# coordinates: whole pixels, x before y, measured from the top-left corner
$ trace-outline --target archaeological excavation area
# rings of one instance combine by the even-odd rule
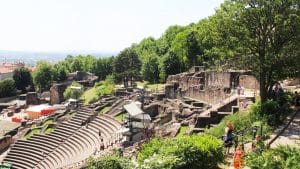
[[[79,102],[74,106],[64,105],[65,101],[62,94],[66,87],[66,84],[55,84],[51,89],[49,94],[51,107],[37,118],[28,119],[11,128],[17,132],[11,136],[8,131],[0,135],[0,143],[5,146],[1,147],[2,154],[0,159],[1,163],[11,164],[12,168],[19,169],[79,168],[84,167],[87,159],[91,156],[97,157],[112,153],[115,149],[121,151],[125,156],[135,154],[139,146],[149,139],[156,136],[169,137],[175,137],[179,134],[199,133],[219,123],[225,116],[248,108],[255,100],[259,86],[257,81],[249,71],[239,70],[228,70],[220,72],[208,70],[200,66],[195,66],[187,72],[169,76],[163,89],[147,90],[140,86],[116,89],[115,94],[104,96],[90,104]],[[90,87],[95,79],[92,75],[90,80],[83,81]],[[33,105],[36,103],[27,99],[28,104]]]

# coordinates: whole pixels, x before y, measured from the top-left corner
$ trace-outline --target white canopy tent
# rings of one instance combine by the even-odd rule
[[[132,126],[136,128],[143,128],[148,127],[151,121],[151,116],[143,112],[143,110],[139,107],[139,103],[137,102],[131,102],[130,104],[124,105],[124,109],[128,112],[130,118],[139,120],[137,121],[131,121]]]

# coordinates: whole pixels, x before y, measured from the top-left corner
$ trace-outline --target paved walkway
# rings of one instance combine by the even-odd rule
[[[300,112],[299,109],[294,119],[285,131],[271,144],[271,148],[273,148],[277,147],[281,145],[297,146],[300,147]],[[272,139],[282,130],[289,120],[290,120],[291,116],[290,115],[287,119],[286,123],[280,127],[271,135],[271,139],[266,141],[268,142]]]

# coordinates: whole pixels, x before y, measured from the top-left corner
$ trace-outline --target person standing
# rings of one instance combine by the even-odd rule
[[[224,154],[229,155],[230,148],[233,144],[233,138],[234,140],[233,131],[234,128],[232,123],[231,122],[227,122],[226,125],[225,129],[224,144],[226,148],[226,153]]]

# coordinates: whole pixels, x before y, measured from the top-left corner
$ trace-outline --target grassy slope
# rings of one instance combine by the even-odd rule
[[[97,94],[96,93],[96,89],[94,86],[93,88],[86,90],[81,97],[81,99],[82,99],[86,100],[84,102],[84,104],[88,104],[89,103],[93,100],[98,98]]]

